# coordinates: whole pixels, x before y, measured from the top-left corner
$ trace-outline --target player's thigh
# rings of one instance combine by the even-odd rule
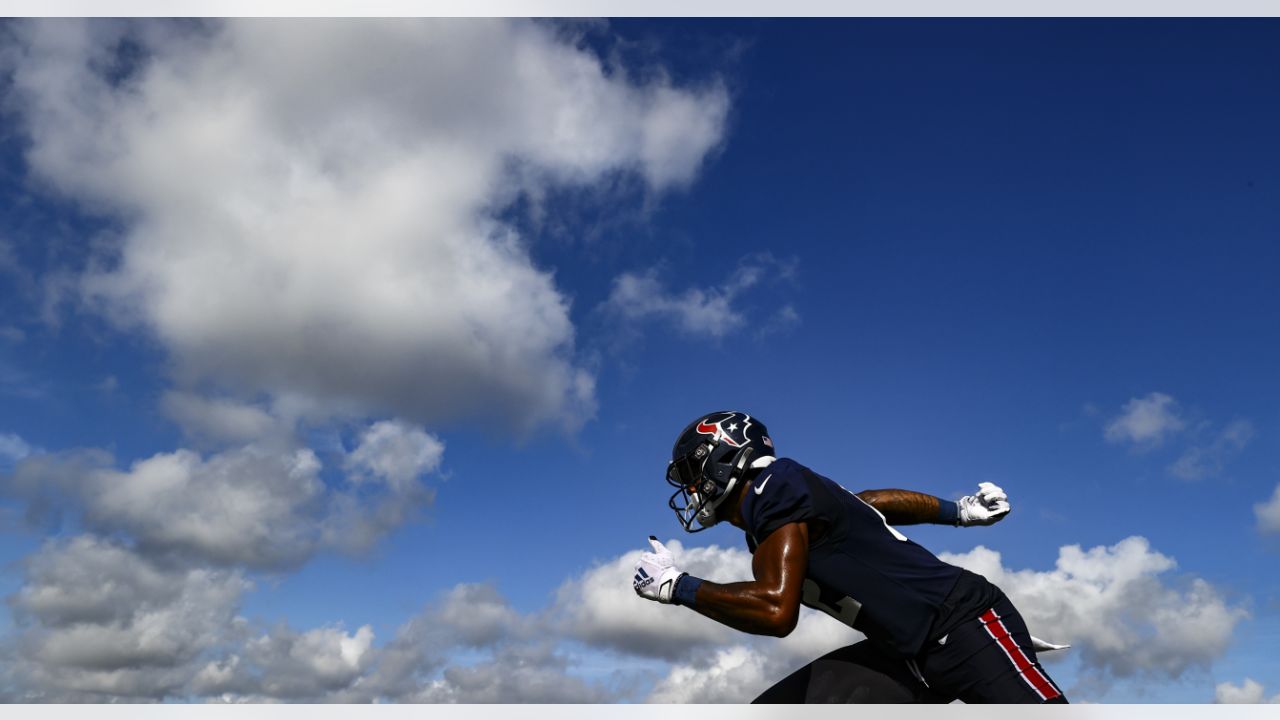
[[[863,641],[827,654],[792,673],[756,698],[753,703],[913,703],[926,701],[926,688],[912,676],[904,661],[889,658],[869,641]]]
[[[1065,697],[1039,663],[1024,622],[1007,598],[1002,598],[993,607],[968,623],[953,630],[943,643],[927,650],[922,668],[926,679],[934,689],[950,692],[966,703],[1026,703],[1065,702]]]

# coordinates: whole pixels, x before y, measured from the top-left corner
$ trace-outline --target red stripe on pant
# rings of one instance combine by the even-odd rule
[[[980,618],[987,632],[999,645],[1030,687],[1045,701],[1059,697],[1061,693],[1057,689],[1026,655],[1011,637],[1007,629],[994,609],[989,609]]]

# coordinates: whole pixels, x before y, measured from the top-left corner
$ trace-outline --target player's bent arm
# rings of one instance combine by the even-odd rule
[[[804,522],[786,524],[772,533],[756,548],[752,564],[754,580],[725,584],[704,581],[698,586],[692,608],[703,615],[736,629],[755,634],[783,637],[789,634],[797,624],[805,574],[807,568],[808,528]]]
[[[955,525],[956,517],[954,510],[955,502],[944,501],[935,496],[912,491],[897,489],[878,489],[859,492],[857,496],[880,512],[890,525],[906,525],[928,523]]]

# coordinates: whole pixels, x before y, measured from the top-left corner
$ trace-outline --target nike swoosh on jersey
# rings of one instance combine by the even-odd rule
[[[769,480],[773,476],[770,474],[757,486],[754,487],[755,494],[759,495],[763,492],[765,485]]]

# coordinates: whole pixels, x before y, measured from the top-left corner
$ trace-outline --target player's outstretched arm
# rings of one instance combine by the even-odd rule
[[[805,523],[790,523],[771,533],[757,548],[753,557],[753,581],[724,584],[705,581],[682,572],[676,567],[671,553],[654,538],[649,539],[654,552],[643,553],[636,567],[634,590],[642,597],[660,602],[685,605],[706,616],[729,626],[749,633],[782,637],[790,633],[797,623],[805,573],[807,567],[808,533]]]
[[[955,501],[943,500],[932,495],[899,489],[867,490],[857,493],[858,497],[879,511],[890,525],[904,525],[928,523],[962,526],[989,525],[1001,520],[1011,510],[1006,493],[993,483],[985,482],[979,485],[978,492]]]

